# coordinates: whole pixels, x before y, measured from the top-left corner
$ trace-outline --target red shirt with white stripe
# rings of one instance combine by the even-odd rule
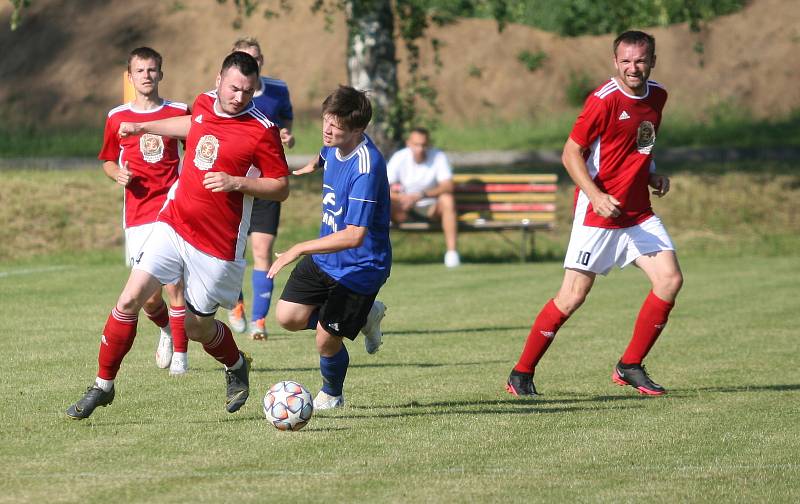
[[[118,136],[120,122],[142,122],[162,119],[189,114],[187,104],[163,100],[162,105],[152,110],[140,111],[133,108],[131,103],[121,105],[109,111],[105,126],[103,146],[98,156],[99,160],[116,162],[122,168],[126,161],[132,178],[124,190],[123,225],[126,228],[155,222],[158,214],[166,200],[169,189],[178,178],[179,156],[177,140],[152,134],[147,134],[122,138]]]
[[[651,80],[647,80],[647,89],[644,97],[626,94],[613,78],[589,95],[569,137],[587,151],[584,155],[588,172],[600,190],[615,197],[619,202],[620,215],[616,217],[602,217],[595,214],[587,196],[577,187],[575,195],[575,218],[583,217],[584,226],[610,228],[626,228],[640,223],[653,215],[648,186],[652,153],[664,106],[667,99],[667,92],[661,85]]]
[[[216,91],[199,94],[192,107],[192,123],[187,137],[182,172],[168,204],[157,219],[170,224],[180,236],[197,249],[223,260],[243,259],[253,198],[238,191],[224,192],[213,192],[203,186],[204,175],[210,171],[221,171],[233,176],[280,178],[289,175],[288,168],[277,127],[251,104],[243,111],[232,117],[216,108]]]

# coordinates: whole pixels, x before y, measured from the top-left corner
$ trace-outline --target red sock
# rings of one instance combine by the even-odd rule
[[[163,328],[167,327],[169,323],[169,315],[166,303],[162,302],[162,304],[159,309],[157,309],[155,313],[149,313],[145,312],[148,318],[155,323],[158,327]]]
[[[185,332],[185,307],[181,306],[170,306],[169,311],[169,324],[171,328],[174,351],[183,353],[187,352],[188,346],[188,339]]]
[[[99,366],[98,377],[107,380],[115,379],[121,363],[131,347],[135,338],[138,319],[138,314],[128,314],[120,312],[115,307],[108,318],[103,332],[98,359]]]
[[[556,306],[552,298],[544,306],[538,315],[533,324],[518,362],[514,368],[517,371],[525,373],[532,373],[535,367],[553,340],[558,330],[569,317],[561,312]]]
[[[657,297],[651,290],[641,308],[636,321],[632,338],[620,361],[625,364],[640,364],[648,353],[661,333],[667,322],[669,314],[674,305]]]
[[[216,334],[212,341],[203,345],[204,350],[215,359],[228,367],[235,365],[238,361],[240,354],[237,346],[230,330],[225,324],[216,319]]]

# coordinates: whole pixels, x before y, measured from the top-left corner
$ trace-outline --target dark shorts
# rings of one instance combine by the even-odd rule
[[[281,203],[276,201],[254,198],[251,216],[250,226],[248,234],[255,232],[269,234],[277,236],[277,232],[280,218]]]
[[[355,292],[342,285],[319,268],[310,256],[305,256],[297,265],[292,272],[281,295],[281,299],[290,302],[306,305],[319,306],[319,322],[330,334],[354,340],[365,323],[370,310],[378,292],[366,295]]]

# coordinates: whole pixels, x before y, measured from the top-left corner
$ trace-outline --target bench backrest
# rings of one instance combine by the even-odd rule
[[[455,174],[453,178],[455,186],[455,195],[459,221],[464,224],[478,225],[489,221],[506,223],[511,226],[531,226],[551,228],[555,220],[557,181],[557,174]]]

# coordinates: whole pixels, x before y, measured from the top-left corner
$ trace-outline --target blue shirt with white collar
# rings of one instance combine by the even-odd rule
[[[389,236],[390,218],[390,200],[386,166],[383,156],[369,137],[364,134],[364,139],[351,153],[343,157],[337,147],[323,147],[320,153],[320,161],[324,169],[322,199],[322,221],[319,236],[323,237],[344,229],[348,224],[368,228],[363,243],[358,247],[327,254],[316,254],[311,257],[322,270],[347,288],[362,294],[371,294],[378,291],[390,274],[392,254]]]

